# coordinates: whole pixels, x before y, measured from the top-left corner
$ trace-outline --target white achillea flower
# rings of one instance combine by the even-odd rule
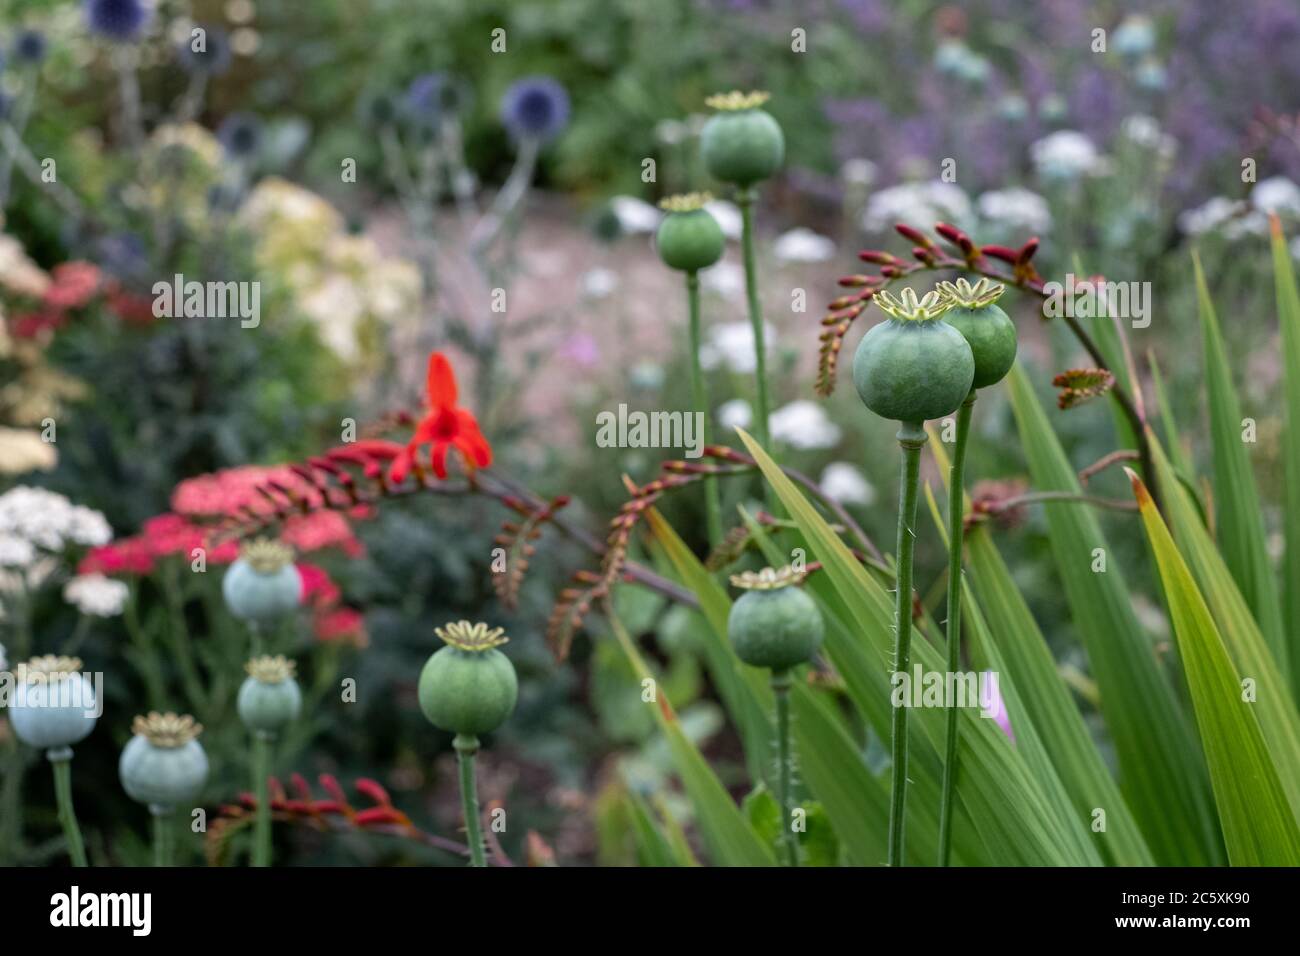
[[[706,341],[699,350],[702,368],[712,369],[722,366],[733,372],[744,374],[755,372],[755,358],[753,328],[747,320],[711,325]],[[764,335],[766,346],[770,351],[774,346],[775,330],[768,324],[764,322]]]
[[[729,431],[739,428],[748,428],[752,420],[752,409],[749,402],[743,399],[732,399],[719,406],[715,413],[720,426]]]
[[[1101,159],[1093,142],[1083,133],[1072,130],[1060,130],[1038,140],[1030,146],[1031,158],[1039,175],[1050,180],[1072,180],[1099,169]]]
[[[739,265],[724,260],[711,267],[700,272],[700,276],[702,287],[725,297],[737,296],[744,293],[744,271]]]
[[[780,260],[790,262],[804,262],[811,263],[827,261],[834,257],[837,251],[834,241],[805,228],[800,227],[787,231],[777,238],[773,250],[775,257]]]
[[[1175,155],[1177,148],[1177,141],[1171,136],[1163,132],[1157,120],[1144,114],[1134,114],[1125,118],[1121,125],[1121,133],[1130,141],[1157,154],[1164,159],[1170,159]]]
[[[901,184],[878,191],[871,196],[863,217],[864,229],[873,233],[891,230],[896,223],[902,222],[927,228],[940,221],[958,224],[969,222],[972,214],[971,202],[965,191],[955,184],[936,180],[928,182]]]
[[[738,240],[742,237],[743,223],[741,212],[735,204],[722,200],[715,199],[705,204],[704,208],[717,222],[726,238],[734,240]]]
[[[87,546],[101,545],[112,539],[112,531],[103,515],[95,510],[74,504],[62,495],[40,488],[18,486],[0,496],[0,535],[8,535],[23,539],[36,547],[50,551],[60,551],[69,543]]]
[[[662,213],[655,206],[636,197],[620,195],[612,198],[609,202],[609,207],[618,221],[620,229],[626,234],[651,234],[657,229]]]
[[[1048,203],[1042,196],[1027,189],[1014,187],[1006,189],[988,191],[979,196],[977,204],[981,217],[1018,232],[1043,233],[1050,229],[1052,220]]]
[[[108,578],[99,574],[87,574],[74,577],[66,583],[63,589],[64,600],[85,615],[99,617],[113,617],[121,614],[129,594],[129,589],[126,583]]]
[[[616,291],[619,285],[619,279],[617,273],[609,269],[601,268],[595,268],[584,273],[581,278],[581,283],[583,295],[592,299],[601,299],[609,297]]]
[[[830,420],[821,404],[810,400],[796,400],[773,412],[770,418],[770,430],[773,439],[800,449],[821,449],[833,447],[840,441],[841,429]]]
[[[817,484],[826,495],[842,504],[868,506],[875,502],[877,495],[875,487],[855,466],[846,462],[833,462],[824,469]]]
[[[1250,200],[1255,209],[1265,213],[1276,213],[1280,215],[1300,216],[1300,186],[1284,176],[1274,176],[1258,182],[1251,191]]]
[[[25,568],[34,561],[36,552],[32,544],[24,538],[9,534],[0,534],[0,567]]]

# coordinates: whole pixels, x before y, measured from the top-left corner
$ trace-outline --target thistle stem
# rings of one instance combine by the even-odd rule
[[[694,412],[699,414],[703,427],[702,437],[704,444],[712,444],[708,400],[700,361],[701,339],[701,326],[698,273],[689,271],[686,278],[689,312],[690,380]],[[710,476],[705,479],[705,490],[707,529],[710,546],[716,547],[723,538],[719,489],[717,478]]]
[[[252,766],[254,791],[256,796],[256,808],[252,862],[253,867],[270,867],[272,855],[271,832],[271,810],[269,800],[269,783],[272,736],[262,731],[254,732],[252,744]]]
[[[742,216],[742,245],[748,309],[753,331],[756,365],[756,398],[755,421],[757,436],[760,444],[771,454],[773,450],[770,443],[769,422],[769,404],[766,371],[766,351],[764,339],[764,327],[757,285],[757,273],[753,221],[753,207],[756,192],[750,187],[738,190],[736,197]]]
[[[915,536],[914,527],[917,504],[920,452],[927,439],[921,422],[901,422],[897,436],[902,452],[896,561],[895,673],[907,673],[909,669],[912,622],[912,567]],[[888,847],[889,866],[901,866],[903,862],[908,750],[908,707],[906,701],[893,709],[891,733],[892,775]]]
[[[792,780],[793,765],[791,756],[789,702],[791,679],[788,669],[772,672],[771,685],[774,695],[777,728],[779,800],[781,816],[781,840],[789,866],[795,867],[799,866],[797,845],[791,825],[793,805]]]
[[[72,754],[72,749],[66,746],[47,750],[47,758],[51,764],[54,778],[58,817],[68,845],[68,850],[74,867],[84,868],[88,866],[83,840],[75,813],[72,799],[70,765]]]
[[[458,758],[461,800],[472,867],[486,867],[484,843],[481,832],[480,813],[475,774],[475,757],[479,748],[479,741],[476,736],[457,734],[453,742]]]
[[[971,419],[977,391],[973,388],[957,411],[955,445],[949,476],[949,569],[947,603],[947,663],[949,675],[955,674],[960,666],[960,636],[962,558],[964,538],[964,466]],[[946,742],[939,814],[938,866],[948,866],[950,853],[953,800],[956,780],[959,731],[958,711],[953,701],[949,701],[946,717]]]
[[[173,864],[172,833],[173,820],[170,808],[158,806],[151,806],[150,811],[153,817],[154,857],[154,866],[159,867],[169,867]]]

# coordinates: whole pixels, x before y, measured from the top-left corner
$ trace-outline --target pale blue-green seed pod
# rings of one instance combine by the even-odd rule
[[[245,665],[249,675],[240,687],[237,699],[237,710],[244,725],[252,732],[275,737],[300,714],[302,702],[301,690],[294,677],[294,663],[281,656],[254,658]]]
[[[302,583],[300,575],[292,560],[292,553],[286,545],[266,539],[258,539],[248,544],[242,549],[240,558],[231,565],[223,578],[222,591],[227,607],[235,617],[252,624],[270,624],[294,612],[301,602]]]
[[[91,683],[81,672],[82,662],[76,658],[44,656],[19,665],[15,673],[17,681],[13,697],[7,709],[11,725],[18,739],[29,746],[43,750],[67,748],[88,736],[94,728],[100,711],[94,688]]]
[[[126,792],[135,800],[148,806],[155,813],[170,813],[174,808],[192,805],[208,779],[209,763],[203,746],[195,739],[202,729],[189,715],[159,714],[155,712],[145,717],[137,717],[133,726],[134,735],[123,750],[119,762],[119,777]]]

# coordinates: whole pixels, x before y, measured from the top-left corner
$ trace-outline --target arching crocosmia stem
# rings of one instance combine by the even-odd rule
[[[698,273],[690,272],[686,278],[689,306],[689,336],[691,385],[693,410],[701,416],[704,432],[702,437],[705,444],[712,444],[709,407],[700,359],[701,339],[701,327]],[[723,538],[719,486],[715,477],[705,478],[705,491],[707,528],[710,545],[715,547]]]
[[[72,800],[70,763],[72,756],[71,748],[67,747],[50,748],[47,753],[53,772],[59,821],[63,830],[72,862],[74,866],[83,868],[88,866],[84,844]]]
[[[475,770],[475,758],[479,748],[479,741],[476,736],[459,734],[452,741],[457,754],[462,807],[472,867],[486,867],[486,858],[481,828],[480,811]]]
[[[897,571],[894,672],[905,674],[909,672],[912,623],[912,572],[919,476],[920,452],[927,439],[921,422],[903,422],[897,435],[902,451],[901,476],[896,554]],[[893,708],[891,730],[892,776],[888,842],[888,861],[891,866],[903,865],[908,755],[908,707],[905,702]]]
[[[964,497],[963,474],[972,413],[977,391],[973,388],[957,412],[955,443],[949,478],[949,579],[947,601],[947,663],[949,675],[956,674],[960,668],[960,632],[962,561],[964,534]],[[958,712],[954,701],[948,701],[946,720],[946,741],[939,816],[939,866],[947,866],[950,854],[952,819],[952,807],[957,771],[958,735]]]

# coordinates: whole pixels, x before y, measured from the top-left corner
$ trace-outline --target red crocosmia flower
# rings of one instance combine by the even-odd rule
[[[491,464],[491,450],[472,413],[456,405],[458,395],[456,381],[450,364],[442,353],[435,352],[430,355],[426,386],[428,411],[418,424],[410,441],[391,464],[388,477],[393,484],[402,482],[414,464],[418,449],[426,444],[431,446],[431,462],[434,473],[440,479],[446,479],[446,457],[448,448],[455,447],[462,455],[467,468],[486,467]]]

